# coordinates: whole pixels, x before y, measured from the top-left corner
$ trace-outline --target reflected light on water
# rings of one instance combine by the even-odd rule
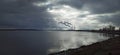
[[[23,55],[27,54],[28,55],[46,55],[50,53],[56,52],[69,49],[73,48],[77,48],[84,45],[88,45],[101,41],[106,40],[110,37],[106,37],[109,35],[104,35],[97,33],[87,32],[83,32],[67,31],[8,31],[2,32],[1,30],[0,35],[1,36],[0,39],[1,44],[0,48],[0,52],[1,50],[4,55],[10,54],[8,55]]]
[[[99,34],[99,33],[91,33],[91,32],[60,32],[59,34],[57,33],[56,34],[58,37],[57,37],[57,40],[55,40],[55,42],[54,45],[58,45],[58,46],[55,46],[53,48],[49,49],[50,52],[63,51],[63,50],[71,49],[71,48],[77,48],[84,45],[89,45],[94,43],[109,39],[109,37],[105,37],[105,36]],[[56,38],[55,39],[56,39]]]

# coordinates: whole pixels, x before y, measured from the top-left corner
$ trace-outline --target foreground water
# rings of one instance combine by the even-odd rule
[[[105,40],[107,40],[109,37],[106,35],[100,33],[84,32],[67,31],[0,31],[0,51],[1,51],[0,55],[2,54],[3,55],[46,55],[53,52],[56,52],[69,49],[72,48],[77,48],[84,45],[88,45],[98,42]]]

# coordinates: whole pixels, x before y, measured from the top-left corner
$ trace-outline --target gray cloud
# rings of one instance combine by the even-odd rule
[[[85,4],[86,6],[91,12],[96,13],[109,13],[114,12],[120,10],[119,4],[120,6],[120,0],[98,0],[100,1],[96,0],[90,0],[84,3],[87,3]]]
[[[81,0],[73,2],[73,0],[72,1],[71,3],[77,4],[75,5],[78,7],[81,7],[80,4],[82,5],[83,3],[83,6],[86,5],[88,6],[85,6],[91,10],[93,11],[91,12],[99,13],[112,12],[114,12],[120,10],[119,4],[120,6],[120,0]],[[80,5],[78,6],[77,5],[78,3]]]
[[[120,26],[120,21],[119,23],[120,17],[120,9],[119,4],[120,6],[120,0],[83,0],[85,4],[83,5],[87,8],[85,9],[88,10],[95,14],[105,14],[106,13],[111,14],[112,12],[112,15],[108,16],[107,15],[101,16],[97,18],[96,19],[102,23],[111,23],[117,26]],[[119,14],[114,13],[116,12]]]
[[[85,3],[80,0],[62,0],[58,3],[62,4],[69,5],[75,8],[81,9],[84,4]]]
[[[85,10],[91,12],[91,14],[94,14],[92,15],[97,14],[104,14],[109,13],[107,14],[112,13],[119,12],[120,10],[120,6],[119,8],[120,2],[120,0],[62,0],[58,3],[68,5],[79,10]],[[120,24],[119,20],[120,20],[119,16],[120,18],[120,14],[114,14],[110,16],[108,16],[106,15],[97,17],[96,20],[100,21],[102,23],[113,23],[115,25],[119,25]],[[84,16],[86,16],[85,14]]]
[[[105,23],[111,23],[117,26],[120,26],[120,21],[119,23],[120,17],[120,11],[118,14],[114,14],[109,16],[101,16],[98,18],[97,18],[100,22]]]
[[[61,0],[60,3],[62,4],[66,4],[76,8],[80,9],[84,7],[86,7],[85,11],[87,9],[90,11],[94,13],[106,13],[110,12],[108,13],[113,12],[120,10],[119,4],[120,6],[120,0]]]
[[[46,11],[46,7],[45,6],[43,7],[38,7],[33,5],[32,3],[37,1],[44,2],[43,0],[39,1],[41,0],[10,0],[12,1],[5,0],[1,0],[0,3],[0,27],[10,28],[8,27],[15,28],[39,28],[43,29],[44,28],[55,27],[55,26],[54,20],[53,20],[51,15]],[[54,25],[50,25],[50,24],[54,24]]]
[[[119,11],[120,11],[120,6],[119,8],[120,2],[120,0],[57,0],[57,1],[56,3],[54,0],[0,0],[0,27],[6,27],[10,28],[8,27],[19,28],[42,28],[40,29],[47,28],[56,28],[60,25],[57,25],[53,18],[54,16],[50,13],[46,11],[48,10],[45,10],[54,6],[65,5],[67,5],[71,7],[80,11],[84,11],[82,10],[89,11],[90,13],[90,15],[100,14],[104,14],[108,13],[106,14],[113,13]],[[114,14],[116,15],[106,16],[107,15],[97,17],[95,20],[97,20],[101,22],[102,23],[108,23],[110,22],[116,25],[119,25],[120,15],[118,14]],[[33,5],[34,2],[40,3],[42,2],[47,4],[43,6],[37,6]],[[84,14],[82,18],[86,17],[89,14]],[[49,4],[47,3],[48,1],[54,1],[54,2],[52,2]],[[80,16],[79,16],[80,18],[82,17]],[[81,19],[80,21],[82,22]],[[61,22],[60,20],[59,22]],[[69,21],[68,23],[70,23]]]

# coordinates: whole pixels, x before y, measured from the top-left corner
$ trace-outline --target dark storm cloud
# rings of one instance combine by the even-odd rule
[[[63,4],[69,5],[76,8],[81,9],[81,8],[86,7],[86,9],[87,9],[94,13],[103,13],[114,12],[120,10],[119,4],[120,6],[120,0],[61,0],[60,3]]]
[[[105,23],[111,23],[115,25],[120,26],[120,11],[118,14],[114,14],[109,16],[101,16],[97,18],[100,22]]]
[[[45,7],[38,7],[34,5],[33,6],[33,2],[39,2],[37,1],[41,2],[45,2],[45,0],[0,0],[0,27],[10,28],[8,27],[17,28],[42,28],[40,29],[45,28],[56,26],[54,25],[49,25],[52,24],[56,24],[53,22],[55,21],[51,19],[52,17],[46,10],[47,7],[43,6]]]
[[[90,0],[88,1],[83,1],[87,4],[85,4],[88,9],[92,11],[90,12],[97,13],[109,13],[114,12],[120,10],[119,4],[120,6],[120,0]]]
[[[71,27],[72,24],[68,22],[64,22],[66,21],[62,22],[59,22],[59,23],[64,25],[68,27]]]
[[[101,23],[105,23],[108,24],[111,23],[117,26],[120,26],[120,22],[119,21],[120,20],[120,8],[119,5],[120,5],[120,0],[84,0],[84,2],[85,3],[84,6],[86,6],[86,9],[87,9],[92,12],[93,14],[98,14],[99,15],[99,14],[106,14],[107,13],[108,15],[99,16],[99,17],[97,17],[97,20],[100,21]],[[119,14],[116,14],[116,12]],[[109,14],[111,14],[110,16]],[[109,16],[108,16],[109,15]]]
[[[82,7],[83,7],[83,9],[90,11],[92,14],[98,14],[99,15],[99,14],[106,14],[107,13],[107,14],[111,14],[110,16],[104,15],[103,16],[100,16],[96,18],[98,21],[100,21],[101,23],[111,23],[115,25],[120,26],[120,23],[119,20],[120,20],[120,0],[81,0],[81,2],[83,2],[83,6]],[[116,14],[116,11],[118,14]],[[79,6],[78,6],[79,9]],[[80,7],[81,7],[81,6]],[[112,13],[112,14],[111,13]]]

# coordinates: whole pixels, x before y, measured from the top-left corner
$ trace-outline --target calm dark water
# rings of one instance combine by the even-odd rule
[[[93,43],[105,40],[109,39],[107,38],[110,38],[105,35],[98,33],[87,32],[83,32],[67,31],[0,31],[0,55],[46,55],[53,52],[56,52],[64,50],[71,48],[75,48],[85,45],[89,45]]]

